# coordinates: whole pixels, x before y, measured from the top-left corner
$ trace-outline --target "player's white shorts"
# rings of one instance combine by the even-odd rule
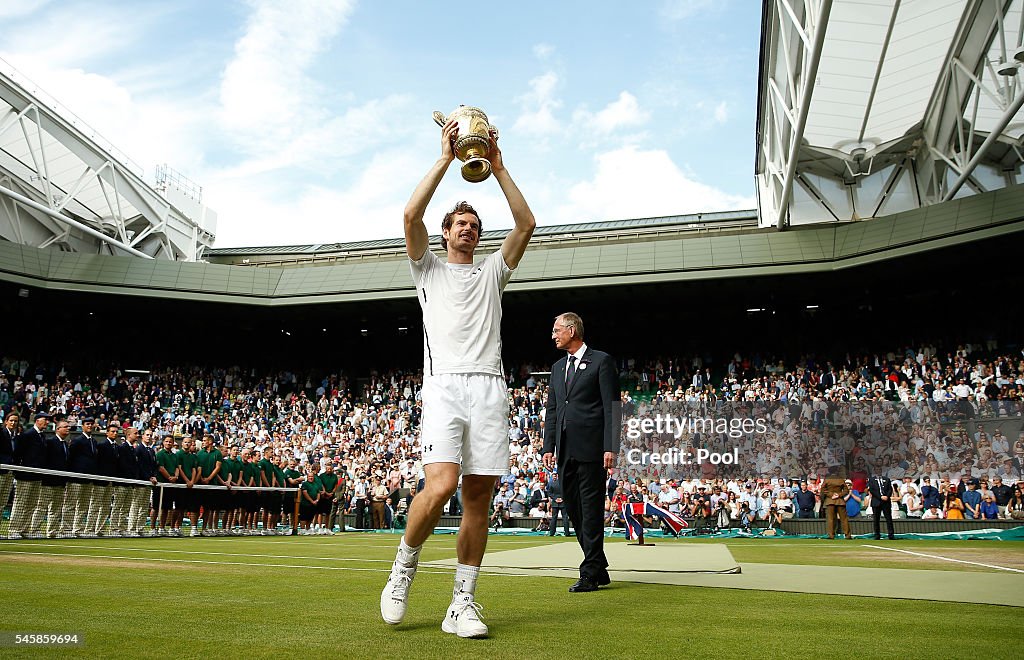
[[[422,408],[421,435],[423,464],[443,462],[461,464],[463,474],[503,476],[509,472],[509,404],[506,386],[502,377],[484,374],[440,374],[424,377],[422,392]]]

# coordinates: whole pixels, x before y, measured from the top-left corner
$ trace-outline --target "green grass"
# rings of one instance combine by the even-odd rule
[[[877,657],[899,655],[947,657],[955,649],[986,648],[992,657],[1017,657],[1022,609],[953,603],[654,585],[619,582],[594,594],[568,594],[566,578],[482,575],[477,595],[492,636],[484,640],[462,640],[440,632],[440,623],[451,594],[452,572],[420,568],[405,623],[392,628],[379,619],[379,596],[398,538],[390,535],[341,535],[332,537],[95,540],[0,543],[0,593],[4,611],[0,630],[84,633],[85,648],[43,651],[57,657],[356,657],[420,658],[427,657],[547,658],[552,657],[789,657],[799,654]],[[822,541],[729,541],[729,548],[739,562],[834,563],[836,559]],[[897,547],[941,554],[932,548],[994,548],[1008,560],[1024,558],[1024,547],[1004,542],[901,542]],[[424,547],[423,561],[454,557],[454,536],[436,536]],[[543,538],[493,538],[491,551],[550,542]],[[6,648],[0,656],[28,656],[24,650]],[[880,558],[862,565],[879,566]],[[919,568],[937,568],[926,561]]]

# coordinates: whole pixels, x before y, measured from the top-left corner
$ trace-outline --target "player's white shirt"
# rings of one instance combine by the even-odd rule
[[[512,274],[499,249],[473,265],[444,263],[428,249],[418,261],[409,260],[423,316],[424,332],[424,375],[475,373],[502,376],[500,328],[501,324],[501,295]]]

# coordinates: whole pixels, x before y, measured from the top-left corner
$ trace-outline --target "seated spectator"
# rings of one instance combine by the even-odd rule
[[[795,516],[794,503],[787,488],[780,488],[775,503],[780,515],[784,519],[790,519]]]
[[[987,519],[998,519],[999,515],[999,508],[994,496],[991,492],[987,492],[984,497],[980,507],[980,518]]]
[[[902,504],[906,511],[907,518],[922,518],[924,510],[922,501],[913,485],[910,485],[902,497]]]
[[[947,494],[943,510],[944,518],[954,520],[961,520],[965,519],[964,512],[964,504],[953,491]]]
[[[922,515],[922,519],[943,519],[943,511],[937,505],[933,504],[927,508]]]
[[[1016,520],[1020,520],[1024,519],[1024,486],[1019,481],[1014,487],[1009,501],[1005,510],[1006,517]]]

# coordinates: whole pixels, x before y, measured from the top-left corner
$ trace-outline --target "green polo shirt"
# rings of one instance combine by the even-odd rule
[[[315,503],[319,495],[323,490],[323,485],[318,478],[315,478],[311,481],[303,481],[300,485],[300,489],[309,495],[309,496]],[[303,495],[300,501],[300,505],[304,507],[310,507],[314,505],[309,503]]]
[[[233,484],[238,484],[243,473],[243,465],[240,459],[233,459],[229,457],[223,460],[221,478],[227,481],[229,478]]]
[[[326,472],[319,475],[318,479],[322,482],[325,492],[332,493],[336,490],[339,479],[338,473],[328,473]]]
[[[271,461],[263,457],[257,464],[258,468],[266,478],[268,485],[273,486],[274,484],[275,469]],[[257,485],[262,485],[262,483],[257,477]]]
[[[176,455],[165,449],[160,449],[156,454],[156,460],[158,467],[163,467],[169,475],[174,476],[178,465],[178,460]],[[168,483],[168,481],[158,469],[157,471],[157,478],[159,482]]]
[[[261,485],[259,477],[260,475],[260,468],[257,462],[242,462],[242,477],[245,485],[259,486]]]
[[[283,469],[276,465],[272,465],[273,470],[278,482],[279,487],[287,487],[288,485],[285,479],[285,473]]]
[[[178,464],[187,479],[191,480],[194,470],[199,464],[197,456],[198,455],[183,451],[177,453]]]
[[[288,468],[283,472],[286,479],[300,479],[304,477],[302,473],[294,469]],[[284,485],[288,485],[287,480]],[[301,484],[301,482],[298,483]]]
[[[218,462],[222,463],[221,469],[224,470],[223,461],[223,453],[215,447],[211,451],[201,450],[196,454],[196,460],[200,468],[202,478],[208,478],[215,470]]]

